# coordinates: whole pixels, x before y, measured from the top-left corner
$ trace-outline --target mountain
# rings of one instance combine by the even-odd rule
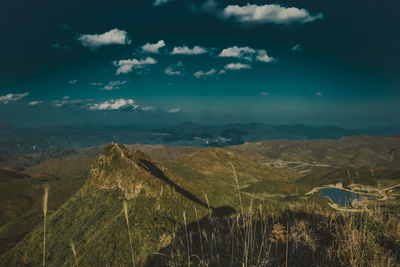
[[[328,200],[317,195],[305,195],[304,193],[321,184],[360,179],[365,184],[391,186],[399,183],[397,148],[399,137],[357,137],[338,140],[282,141],[251,143],[225,148],[172,147],[161,145],[128,145],[112,144],[102,147],[102,151],[93,157],[100,148],[82,151],[77,150],[52,159],[43,157],[44,161],[30,167],[23,172],[0,170],[0,219],[6,218],[0,226],[0,266],[37,266],[42,264],[43,234],[42,197],[44,185],[50,184],[49,205],[46,227],[46,266],[132,266],[131,246],[135,266],[185,266],[189,262],[194,266],[284,266],[286,261],[289,266],[352,266],[355,262],[365,266],[376,266],[385,261],[389,267],[398,265],[399,231],[395,230],[398,223],[398,190],[393,187],[386,200],[367,204],[370,209],[368,213],[339,213],[327,205]],[[72,174],[81,172],[88,163],[82,159],[92,159],[87,178],[74,178]],[[374,163],[375,156],[375,166],[349,166],[351,162],[358,164]],[[77,163],[81,171],[66,171]],[[340,158],[336,166],[330,164],[334,157]],[[123,203],[127,203],[125,216]],[[349,153],[344,157],[347,148]]]
[[[238,153],[242,153],[249,157],[253,157],[256,160],[267,162],[272,165],[274,162],[278,165],[289,164],[301,164],[322,167],[318,165],[335,167],[348,166],[383,165],[389,166],[400,165],[400,136],[364,136],[344,137],[338,140],[331,139],[327,140],[276,140],[248,143],[236,146],[230,147],[231,150]],[[264,156],[264,159],[259,156]]]
[[[267,167],[247,159],[238,154],[223,148],[203,148],[179,160],[167,163],[168,169],[181,176],[186,178],[186,180],[197,185],[192,191],[202,199],[206,193],[212,204],[217,206],[228,205],[237,208],[239,203],[237,203],[237,190],[232,165],[234,166],[238,180],[239,187],[243,189],[253,184],[263,181],[270,183],[277,183],[281,185],[288,184],[292,184],[290,178],[297,175],[294,171]],[[249,202],[252,196],[245,196]],[[281,193],[281,191],[274,191],[274,193]],[[267,192],[273,192],[267,189]]]
[[[167,170],[144,153],[136,150],[132,151],[121,145],[115,144],[106,146],[100,155],[96,158],[92,164],[88,178],[84,186],[56,211],[50,213],[47,219],[46,244],[47,256],[47,266],[69,266],[74,264],[74,259],[70,247],[71,240],[75,243],[78,265],[83,266],[104,266],[111,265],[126,266],[131,264],[129,235],[127,229],[122,204],[125,199],[128,204],[128,216],[130,225],[135,262],[139,266],[143,265],[147,257],[152,253],[169,244],[174,234],[186,223],[194,222],[195,218],[193,211],[196,207],[199,216],[203,218],[208,212],[207,205],[190,193],[187,188],[180,187],[185,181]],[[5,266],[30,265],[41,265],[43,223],[36,227],[20,242],[1,256],[0,265]],[[188,188],[194,185],[187,183]],[[53,200],[49,197],[49,204]]]
[[[162,144],[171,146],[214,147],[224,147],[242,144],[246,142],[256,142],[264,140],[273,140],[277,139],[294,140],[329,139],[339,139],[345,136],[372,135],[370,136],[400,134],[400,128],[396,127],[359,129],[346,129],[334,126],[281,125],[268,125],[260,123],[252,123],[217,125],[203,125],[192,123],[186,123],[178,125],[166,126],[140,127],[135,125],[115,126],[94,125],[72,126],[52,126],[31,128],[0,125],[0,168],[2,156],[13,154],[24,154],[48,151],[73,149],[72,150],[105,145],[111,142],[116,142],[126,144]]]

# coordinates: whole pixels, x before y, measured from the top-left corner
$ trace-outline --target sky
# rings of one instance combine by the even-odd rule
[[[400,104],[400,19],[398,12],[400,2],[371,0],[322,1],[318,0],[266,1],[169,0],[91,1],[50,1],[2,0],[0,6],[0,123],[22,126],[100,124],[170,125],[189,121],[205,124],[215,124],[260,122],[270,124],[336,125],[349,128],[399,125]]]

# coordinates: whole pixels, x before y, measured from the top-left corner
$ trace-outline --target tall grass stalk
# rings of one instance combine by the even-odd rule
[[[186,235],[187,247],[187,259],[188,267],[192,266],[191,265],[190,258],[190,253],[189,240],[187,228],[187,223],[185,211],[183,211],[183,216],[185,228]]]
[[[76,267],[78,266],[76,254],[75,244],[74,244],[73,240],[70,240],[70,244],[71,248],[74,258],[74,262]]]
[[[200,226],[199,219],[196,207],[194,207],[195,213],[196,218],[197,222],[199,235],[200,243],[202,258],[204,258],[204,253],[202,239],[201,230]]]
[[[44,188],[43,203],[43,213],[44,217],[43,236],[43,257],[42,262],[43,260],[43,266],[45,266],[46,262],[46,222],[48,206],[48,197],[49,187],[47,184]]]
[[[133,266],[135,266],[134,253],[133,255],[132,241],[130,229],[129,223],[128,210],[128,204],[126,200],[124,200],[123,203],[123,209],[125,216],[126,223],[128,232],[130,248],[132,262]]]
[[[239,199],[241,211],[242,217],[244,213],[243,212],[242,198],[241,197],[239,185],[236,171],[234,166],[233,163],[228,163],[231,165],[234,177],[236,184],[239,197]]]

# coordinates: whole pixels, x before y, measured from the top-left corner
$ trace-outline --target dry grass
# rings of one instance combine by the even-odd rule
[[[76,254],[76,251],[74,242],[71,240],[70,241],[70,245],[74,258],[74,262],[76,267],[78,266]]]
[[[125,219],[127,227],[129,239],[130,250],[131,254],[131,258],[133,267],[135,267],[134,252],[133,254],[132,242],[131,233],[129,223],[128,208],[128,204],[126,200],[124,200],[123,203],[123,210],[125,217]]]
[[[177,234],[167,249],[162,252],[169,256],[157,266],[229,266],[233,267],[266,266],[398,266],[400,258],[396,251],[400,248],[400,221],[396,214],[386,214],[385,219],[380,207],[371,214],[367,213],[354,214],[350,213],[342,213],[326,208],[322,209],[308,203],[282,207],[277,206],[268,208],[261,205],[256,209],[252,207],[252,201],[248,209],[240,205],[240,212],[226,217],[214,217],[210,216],[201,220],[196,216],[197,221],[191,225],[185,223],[183,231]],[[234,180],[240,203],[241,199],[238,179],[234,166],[232,166]]]
[[[44,217],[43,232],[43,260],[42,258],[43,266],[47,265],[46,264],[46,222],[48,206],[48,197],[49,187],[47,184],[44,188],[43,203],[43,213]]]

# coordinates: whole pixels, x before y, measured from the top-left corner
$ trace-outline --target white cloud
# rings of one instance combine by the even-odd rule
[[[103,84],[99,82],[89,82],[88,84],[92,86],[102,86]]]
[[[153,6],[161,6],[171,1],[172,0],[156,0],[153,2]]]
[[[178,62],[177,64],[168,66],[165,70],[165,74],[173,76],[174,75],[178,76],[183,74],[184,69],[183,66],[182,62]]]
[[[181,111],[180,108],[172,108],[167,111],[169,113],[177,113]]]
[[[130,72],[134,69],[140,69],[146,66],[156,64],[157,62],[156,60],[150,57],[146,57],[148,58],[140,60],[135,59],[131,59],[115,61],[113,63],[114,66],[118,67],[117,71],[116,69],[116,74],[118,75],[122,73],[125,74]]]
[[[65,96],[64,98],[63,96],[63,100],[56,100],[52,101],[53,106],[57,107],[72,106],[78,106],[82,104],[83,102],[83,100],[79,99],[72,99],[71,101],[69,96]]]
[[[258,50],[257,53],[256,60],[259,61],[267,63],[275,61],[274,60],[274,58],[267,55],[267,54],[266,50]]]
[[[200,71],[195,72],[194,75],[197,78],[205,78],[211,76],[213,76],[216,72],[216,70],[214,69],[210,69],[210,70],[206,72]]]
[[[70,80],[69,83],[71,84],[75,84],[79,81],[75,79],[74,80]]]
[[[11,102],[14,102],[26,97],[27,96],[30,94],[27,92],[19,94],[14,94],[10,93],[6,95],[2,96],[0,96],[0,103],[7,104]]]
[[[204,48],[199,46],[195,46],[192,48],[190,48],[186,46],[183,46],[179,47],[174,47],[174,48],[171,54],[174,55],[197,55],[207,53],[207,49]]]
[[[317,91],[316,96],[323,96],[323,93],[322,92],[318,92]]]
[[[266,92],[262,91],[264,92],[259,93],[264,96],[268,96],[269,94],[270,93]]]
[[[116,90],[120,89],[120,86],[126,84],[127,82],[128,81],[123,81],[117,80],[119,81],[110,81],[108,84],[101,88],[101,90]]]
[[[180,70],[176,70],[174,71],[171,67],[167,67],[165,70],[165,74],[172,76],[174,75],[178,76],[183,74],[182,73]]]
[[[256,50],[253,49],[249,47],[242,47],[232,46],[234,47],[227,48],[222,50],[222,51],[219,55],[219,57],[231,57],[240,58],[244,58],[249,55],[256,53]]]
[[[89,110],[110,111],[113,110],[122,110],[120,109],[127,110],[135,110],[139,107],[135,102],[133,99],[124,99],[120,98],[122,99],[116,99],[105,101],[101,103],[97,103],[91,104],[88,107]]]
[[[309,11],[303,8],[289,7],[285,7],[275,4],[268,4],[262,5],[248,4],[244,6],[234,5],[229,5],[222,10],[222,18],[233,18],[240,22],[245,23],[269,23],[280,24],[303,23],[312,22],[318,19],[322,19],[324,14],[320,13],[314,15],[310,15]]]
[[[127,32],[122,30],[117,29],[113,29],[103,34],[82,34],[75,40],[78,40],[84,46],[89,48],[93,50],[98,48],[102,46],[112,45],[114,44],[123,45],[130,44],[131,42]]]
[[[222,69],[223,70],[220,70],[218,74],[222,75],[220,74],[226,74],[226,70]]]
[[[165,47],[165,42],[162,40],[161,40],[154,44],[152,44],[148,43],[142,46],[142,50],[145,52],[150,53],[159,53],[159,49],[163,47]]]
[[[251,66],[247,64],[237,63],[229,63],[231,64],[227,64],[224,68],[227,70],[236,70],[247,69],[251,69]]]
[[[35,106],[43,103],[43,101],[36,101],[38,100],[29,102],[30,107],[31,106]]]
[[[268,57],[266,50],[260,49],[262,50],[256,50],[252,48],[248,47],[242,47],[234,46],[232,47],[223,49],[221,52],[218,57],[230,57],[242,59],[249,61],[253,61],[253,56],[256,55],[255,58],[258,61],[264,62],[266,63],[271,62],[275,59],[269,56]]]
[[[150,111],[152,111],[156,109],[155,107],[151,106],[144,106],[140,108],[142,109],[141,110],[145,112]]]
[[[300,44],[296,44],[296,45],[292,47],[292,51],[301,52],[302,52],[302,48]]]

